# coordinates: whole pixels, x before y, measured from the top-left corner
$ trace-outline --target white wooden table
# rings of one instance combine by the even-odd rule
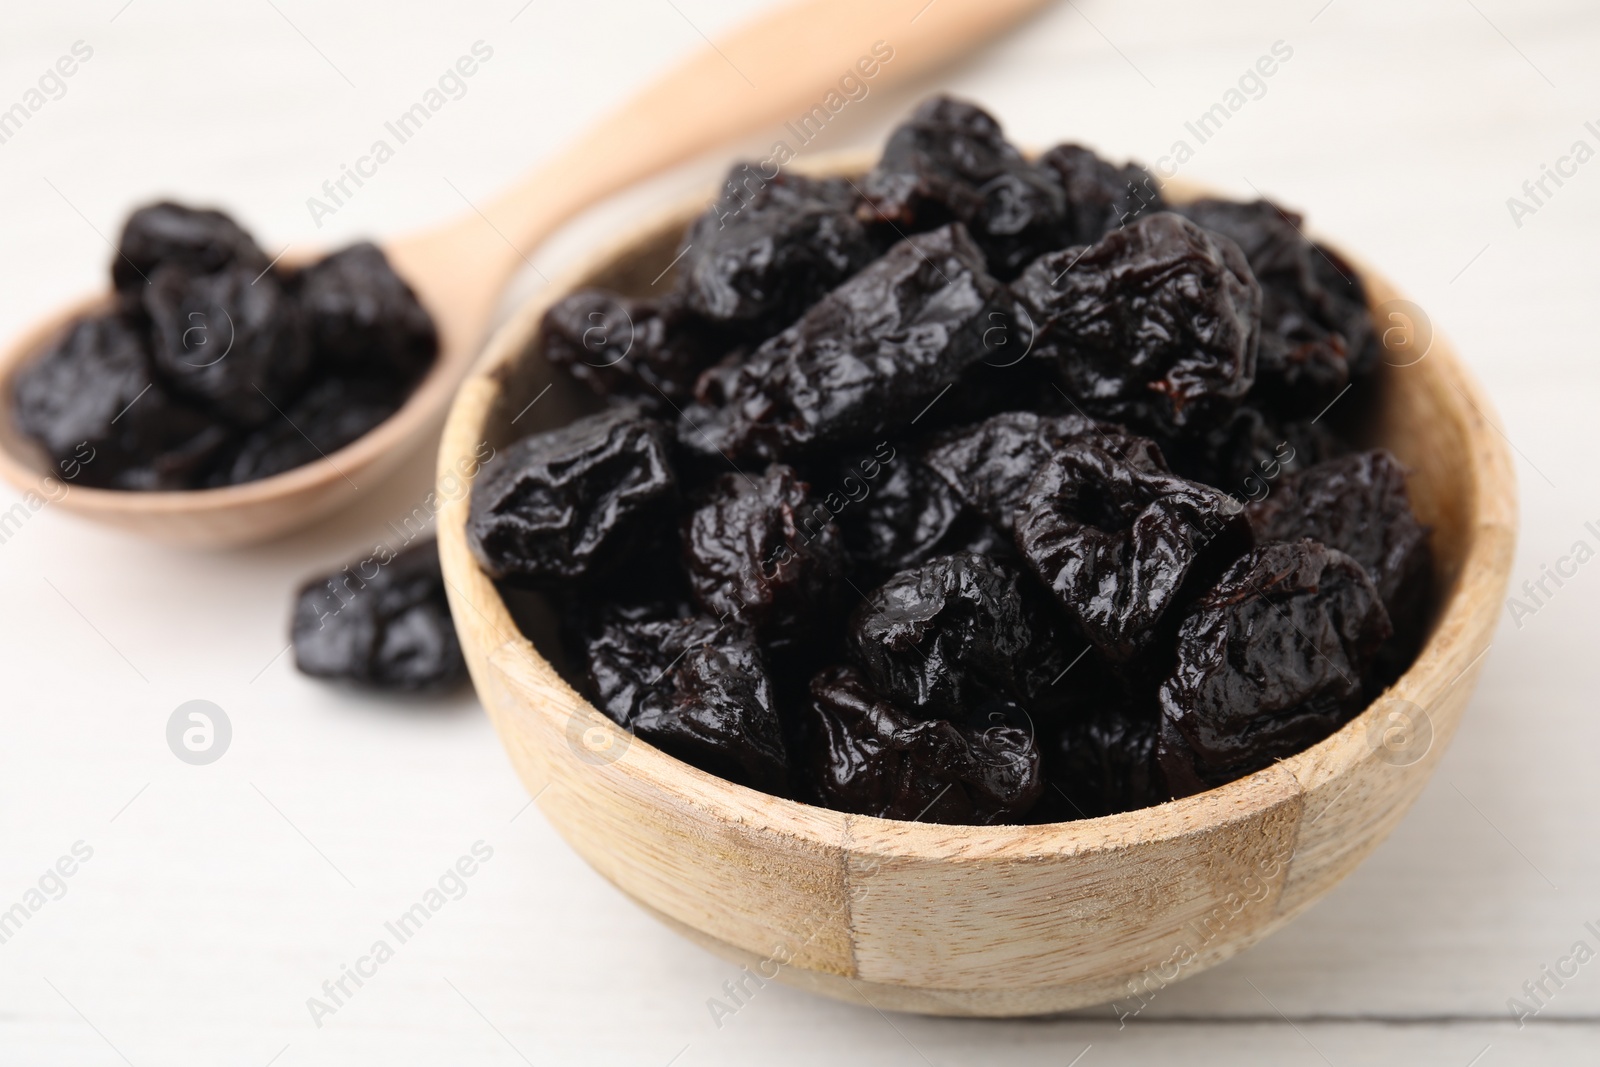
[[[1518,625],[1507,616],[1464,727],[1430,787],[1395,836],[1339,889],[1291,927],[1243,957],[1168,990],[1124,1025],[1106,1010],[1050,1021],[991,1023],[888,1017],[769,985],[719,1028],[706,1007],[734,970],[667,932],[584,866],[527,803],[472,696],[402,706],[308,682],[283,657],[289,591],[302,578],[371,546],[427,492],[428,459],[315,531],[234,554],[192,554],[128,541],[44,508],[0,543],[0,908],[40,903],[0,946],[0,1064],[678,1063],[1079,1064],[1195,1063],[1504,1065],[1595,1062],[1600,1036],[1600,960],[1556,984],[1542,975],[1581,941],[1600,951],[1600,851],[1595,844],[1600,563],[1586,564]],[[1485,378],[1519,457],[1524,528],[1514,584],[1537,578],[1600,520],[1594,453],[1600,383],[1592,300],[1600,280],[1600,162],[1586,162],[1517,221],[1506,202],[1600,127],[1600,12],[1579,0],[1517,5],[1505,0],[1286,0],[1193,5],[1176,0],[1076,0],[939,80],[985,103],[1026,143],[1070,138],[1153,163],[1188,139],[1183,175],[1243,195],[1274,195],[1392,273]],[[0,110],[18,101],[79,40],[93,53],[0,149],[0,337],[101,281],[116,228],[132,203],[163,193],[226,204],[270,246],[394,232],[452,215],[538,160],[649,76],[762,4],[757,0],[639,0],[583,5],[497,0],[438,3],[86,0],[0,9]],[[318,229],[305,205],[478,40],[494,55],[428,125]],[[642,207],[709,179],[727,154],[633,192],[579,222],[538,257],[544,272]],[[200,697],[226,709],[234,740],[220,762],[197,768],[173,758],[163,733],[176,705]],[[384,930],[479,841],[493,856],[403,945]],[[851,105],[818,147],[870,144],[931,84]],[[1204,145],[1185,130],[1281,40],[1293,54]],[[383,937],[396,951],[316,1025],[306,1004]],[[1541,979],[1552,995],[1522,1028],[1507,1004]]]

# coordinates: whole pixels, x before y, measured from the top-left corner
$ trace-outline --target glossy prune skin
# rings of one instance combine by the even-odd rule
[[[17,375],[12,400],[19,428],[41,444],[63,475],[84,485],[112,488],[166,490],[186,488],[199,469],[224,445],[227,435],[196,410],[170,396],[152,377],[142,321],[122,313],[112,312],[82,318],[71,324],[57,342]]]
[[[1026,498],[1028,487],[1053,452],[1065,442],[1086,435],[1124,437],[1120,428],[1104,427],[1090,419],[1073,414],[1053,416],[1019,411],[1001,413],[976,424],[944,432],[932,442],[925,455],[925,462],[953,488],[957,496],[996,527],[1010,535],[1015,529],[1015,514]]]
[[[705,502],[690,514],[681,539],[692,592],[703,610],[725,621],[735,619],[754,630],[770,647],[781,648],[814,640],[814,628],[837,614],[846,562],[841,535],[830,511],[818,501],[792,468],[776,463],[759,476],[730,473],[716,480]]]
[[[588,679],[598,707],[619,725],[674,756],[711,773],[778,796],[788,795],[787,753],[764,657],[752,634],[740,625],[703,616],[689,618],[611,622],[587,646]]]
[[[152,356],[155,369],[174,389],[223,419],[244,428],[281,416],[281,410],[304,382],[311,363],[311,352],[297,304],[271,273],[257,277],[247,268],[231,267],[198,276],[176,266],[164,266],[156,270],[142,297],[152,325]]]
[[[669,415],[690,400],[697,376],[720,357],[729,345],[703,320],[674,299],[658,301],[629,299],[603,289],[582,289],[556,303],[546,313],[540,327],[544,357],[601,396],[629,399],[654,412]]]
[[[523,586],[547,587],[576,582],[617,562],[642,543],[652,527],[668,521],[678,490],[669,457],[667,427],[624,406],[592,415],[560,428],[533,434],[506,447],[484,466],[473,487],[467,531],[469,546],[488,576]]]
[[[1376,588],[1359,562],[1313,540],[1264,543],[1240,559],[1196,602],[1179,628],[1176,666],[1159,691],[1161,726],[1157,755],[1168,788],[1175,798],[1199,792],[1262,768],[1328,736],[1362,709],[1370,695],[1369,681],[1376,654],[1393,630]]]
[[[466,679],[466,668],[448,605],[435,541],[431,538],[414,543],[396,555],[387,549],[306,584],[298,592],[291,628],[296,667],[303,673],[318,677],[343,680],[374,688],[398,690],[438,690],[459,684]]]
[[[1247,203],[1208,199],[1184,205],[1177,210],[1204,228],[1232,239],[1242,249],[1263,291],[1262,332],[1257,367],[1257,393],[1282,416],[1312,416],[1333,400],[1351,379],[1351,357],[1364,351],[1373,332],[1364,302],[1352,308],[1350,298],[1324,286],[1316,266],[1325,254],[1303,234],[1301,217],[1264,200]]]
[[[408,284],[393,269],[383,251],[370,242],[360,242],[330,255],[302,271],[296,279],[296,294],[304,319],[318,373],[387,378],[397,385],[408,385],[422,377],[437,356],[439,341],[433,320]]]
[[[215,485],[239,484],[264,478],[322,460],[378,426],[398,409],[404,400],[404,387],[388,379],[362,378],[325,378],[311,385],[278,416],[248,433],[224,454],[207,483]]]
[[[861,572],[879,581],[898,571],[918,566],[934,556],[971,550],[984,555],[1015,556],[1008,535],[994,528],[979,514],[967,506],[941,476],[907,448],[887,465],[887,473],[868,485],[864,499],[843,509],[838,518],[847,549]]]
[[[999,123],[982,109],[963,101],[940,95],[923,102],[909,119],[892,132],[880,160],[862,183],[867,202],[859,213],[867,221],[883,220],[903,232],[930,229],[956,220],[964,224],[988,257],[989,267],[997,277],[1010,278],[1040,252],[1057,246],[1065,206],[1063,193],[1051,176],[1025,159],[1004,137]]]
[[[1020,822],[1037,801],[1043,788],[1039,753],[1030,733],[1013,726],[968,725],[944,719],[922,719],[874,693],[853,668],[835,666],[820,673],[810,683],[811,698],[806,714],[812,741],[807,777],[809,787],[823,804],[837,810],[883,818],[953,824],[987,825]]]
[[[1052,455],[1030,485],[1016,524],[1017,544],[1027,562],[1096,651],[1109,662],[1127,664],[1159,638],[1161,623],[1188,595],[1250,545],[1250,531],[1241,506],[1224,492],[1171,474],[1157,446],[1148,440],[1132,437],[1127,452],[1116,451],[1089,437],[1067,443]]]
[[[1071,144],[1062,144],[1046,152],[1038,161],[1039,168],[1053,176],[1064,193],[1065,209],[1057,243],[1058,247],[1093,245],[1110,232],[1132,223],[1145,214],[1167,209],[1155,179],[1141,167],[1130,163],[1119,168],[1086,148]]]
[[[158,267],[173,266],[193,275],[208,274],[236,267],[253,277],[268,267],[269,261],[250,235],[226,215],[218,211],[191,208],[171,202],[159,202],[136,210],[125,223],[111,270],[115,290],[137,303],[142,289],[152,280]]]
[[[1086,414],[1165,434],[1201,429],[1223,421],[1254,384],[1262,294],[1239,247],[1170,212],[1157,212],[1110,233],[1094,245],[1047,253],[1031,264],[1011,287],[1033,321],[1036,339],[1030,356],[1053,364],[1062,387]]]
[[[855,215],[860,196],[848,180],[781,174],[765,181],[746,163],[731,169],[722,195],[694,222],[686,233],[677,289],[686,307],[711,321],[767,336],[790,324],[811,304],[877,257],[883,250],[879,241]]]
[[[1407,490],[1407,470],[1388,450],[1371,450],[1318,464],[1279,480],[1267,495],[1247,506],[1247,515],[1258,541],[1313,539],[1350,556],[1366,569],[1386,607],[1397,634],[1414,641],[1425,622],[1431,589],[1432,559],[1427,529],[1416,519]]]
[[[696,387],[697,402],[680,419],[679,438],[687,449],[731,459],[790,459],[829,448],[860,446],[906,430],[943,393],[986,359],[985,332],[992,327],[991,315],[1009,315],[1012,305],[1004,287],[987,273],[981,254],[958,224],[908,238],[813,305],[798,321],[757,348],[747,359],[729,361],[704,373]]]
[[[899,572],[868,595],[851,616],[848,633],[848,652],[873,688],[902,708],[927,718],[954,718],[989,696],[1016,696],[1020,689],[1018,673],[1023,657],[1034,645],[1034,635],[1025,612],[1019,582],[1022,577],[1014,568],[975,554],[956,554],[932,558],[918,567]]]

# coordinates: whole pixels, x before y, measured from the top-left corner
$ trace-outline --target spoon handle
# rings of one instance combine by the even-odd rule
[[[809,115],[816,130],[849,100],[907,80],[972,49],[1044,5],[1048,0],[806,0],[783,7],[734,30],[656,81],[510,189],[446,226],[390,243],[388,254],[438,318],[447,355],[475,356],[505,284],[538,244],[580,211],[642,179],[742,135]],[[787,130],[782,137],[792,151],[802,148],[800,138]],[[840,86],[848,74],[855,84]]]

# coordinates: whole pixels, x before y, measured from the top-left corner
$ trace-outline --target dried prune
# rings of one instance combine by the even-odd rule
[[[172,490],[187,487],[192,476],[226,443],[226,434],[198,411],[170,397],[166,389],[152,378],[142,323],[123,313],[108,313],[75,320],[55,344],[16,376],[13,399],[18,426],[39,442],[64,474],[84,485],[131,489]]]
[[[383,251],[368,241],[348,246],[305,269],[297,278],[297,296],[319,373],[384,377],[399,385],[407,385],[421,377],[434,360],[438,350],[438,335],[432,319],[405,281],[393,269]]]
[[[770,646],[779,648],[813,639],[812,627],[836,613],[845,564],[841,536],[830,511],[811,496],[809,486],[788,466],[773,464],[758,479],[735,473],[722,476],[712,488],[708,500],[688,518],[682,543],[694,597],[704,610],[725,620],[735,619],[757,632]]]
[[[1195,585],[1215,575],[1250,544],[1250,531],[1241,506],[1224,492],[1172,475],[1154,442],[1132,437],[1130,450],[1121,454],[1090,438],[1080,438],[1057,449],[1029,486],[1025,504],[1017,513],[1016,538],[1023,555],[1088,641],[1110,662],[1127,663],[1156,640],[1159,624]]]
[[[866,486],[864,499],[843,509],[838,518],[850,555],[869,573],[879,578],[924,562],[933,556],[960,551],[976,551],[986,555],[1008,552],[1010,538],[994,528],[976,512],[966,506],[944,479],[916,456],[908,453],[897,456],[883,478]]]
[[[505,448],[485,465],[474,484],[467,530],[469,543],[479,563],[491,577],[529,586],[550,586],[573,582],[614,563],[645,538],[653,524],[666,521],[676,496],[676,480],[669,462],[666,427],[625,406],[583,418],[561,428],[530,435]]]
[[[813,739],[807,782],[823,804],[839,810],[884,818],[959,824],[992,824],[1020,821],[1036,803],[1043,787],[1038,750],[1030,733],[1013,726],[965,725],[942,719],[921,719],[875,694],[852,668],[838,667],[823,671],[812,680],[808,720]]]
[[[1275,482],[1269,494],[1249,505],[1246,513],[1259,541],[1313,539],[1352,557],[1366,569],[1387,609],[1397,634],[1409,641],[1417,639],[1426,620],[1432,575],[1428,530],[1416,518],[1407,491],[1405,467],[1386,449],[1353,454],[1313,466]]]
[[[153,364],[172,388],[203,404],[229,422],[242,426],[257,425],[280,415],[282,406],[303,383],[310,364],[310,350],[296,304],[271,274],[255,277],[248,268],[232,267],[197,276],[178,266],[158,268],[144,294],[144,304],[152,322]]]
[[[1258,499],[1277,477],[1347,453],[1349,447],[1322,422],[1281,419],[1248,403],[1235,411],[1226,422],[1197,435],[1171,440],[1163,453],[1171,457],[1173,467],[1185,476],[1221,488],[1240,498]]]
[[[866,220],[884,219],[903,230],[924,230],[953,221],[963,222],[987,256],[991,270],[999,277],[1010,278],[1038,253],[1057,246],[1064,208],[1063,192],[1050,175],[1027,161],[1004,137],[1000,125],[986,112],[970,103],[942,96],[927,100],[891,134],[880,161],[865,179],[863,190],[867,200],[858,213]]]
[[[851,183],[843,179],[782,175],[764,180],[744,164],[733,167],[725,184],[727,191],[687,230],[680,267],[679,289],[687,306],[708,319],[769,335],[789,324],[812,303],[880,254],[879,243],[855,214],[859,197]]]
[[[1257,393],[1276,410],[1286,416],[1315,414],[1335,398],[1351,378],[1351,356],[1365,352],[1373,333],[1364,303],[1352,308],[1348,296],[1325,285],[1317,266],[1325,254],[1302,234],[1302,218],[1262,199],[1248,204],[1205,198],[1177,209],[1204,228],[1232,239],[1244,253],[1263,291],[1262,332],[1257,367]]]
[[[1370,694],[1368,680],[1378,648],[1391,634],[1391,624],[1377,591],[1363,567],[1351,557],[1314,541],[1264,543],[1240,559],[1197,601],[1179,628],[1176,667],[1159,691],[1161,727],[1157,750],[1165,781],[1173,796],[1191,795],[1262,768],[1324,738],[1360,711]]]
[[[392,380],[368,378],[324,378],[312,385],[279,415],[246,434],[219,462],[207,483],[217,485],[245,483],[287,471],[325,458],[370,431],[394,413],[404,400],[403,387]]]
[[[1006,289],[986,272],[981,254],[958,224],[903,240],[812,307],[798,321],[757,348],[747,359],[729,361],[704,373],[697,386],[697,403],[685,411],[678,437],[691,450],[733,458],[787,459],[823,448],[865,444],[910,425],[948,389],[986,358],[985,332],[993,327],[991,316],[1012,313]]]
[[[1063,387],[1087,414],[1165,433],[1214,425],[1226,418],[1253,384],[1260,328],[1261,292],[1239,247],[1176,215],[1160,211],[1110,233],[1098,243],[1045,254],[1029,266],[1012,286],[1037,330],[1031,357],[1051,362]]]
[[[1156,760],[1158,721],[1154,714],[1108,699],[1070,718],[1047,739],[1040,738],[1047,788],[1033,818],[1057,821],[1098,817],[1155,805],[1168,799]]]
[[[848,640],[851,655],[873,687],[900,707],[929,718],[951,718],[988,696],[1015,696],[1019,691],[1018,672],[1022,660],[1035,643],[1019,587],[1020,574],[1010,567],[978,555],[958,554],[933,558],[918,567],[899,572],[870,594],[851,616]]]
[[[1059,247],[1091,245],[1113,230],[1128,225],[1146,213],[1165,210],[1165,201],[1155,180],[1144,168],[1130,163],[1118,168],[1086,148],[1071,144],[1063,144],[1049,150],[1039,160],[1039,167],[1054,178],[1064,192],[1065,209],[1057,243]]]
[[[618,724],[674,756],[714,774],[779,796],[788,794],[786,750],[764,658],[753,636],[740,625],[701,616],[679,619],[613,622],[588,645],[587,666],[597,706]]]
[[[936,438],[925,453],[926,464],[941,475],[962,500],[998,528],[1009,533],[1015,529],[1015,512],[1024,500],[1029,485],[1052,453],[1066,441],[1088,434],[1104,441],[1131,442],[1119,427],[1106,427],[1078,415],[1047,416],[1029,412],[1004,412],[977,424],[948,431]]]
[[[296,667],[303,673],[386,689],[412,690],[439,689],[462,682],[467,671],[450,614],[435,541],[430,538],[408,546],[397,554],[384,546],[372,556],[305,584],[298,592],[291,626]]]
[[[210,274],[236,266],[252,277],[267,269],[269,261],[251,237],[228,216],[215,210],[195,209],[171,202],[160,202],[136,210],[124,225],[111,271],[115,290],[135,299],[161,266],[174,266],[190,274]]]
[[[554,304],[546,313],[540,327],[544,357],[601,396],[629,398],[653,411],[667,411],[688,402],[697,376],[724,353],[729,342],[718,337],[708,324],[674,300],[658,301],[634,300],[600,289],[583,289]]]

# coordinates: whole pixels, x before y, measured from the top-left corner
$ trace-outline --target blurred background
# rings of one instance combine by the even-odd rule
[[[0,910],[22,898],[63,855],[77,858],[59,893],[0,944],[0,1062],[23,1064],[629,1063],[1132,1064],[1179,1056],[1192,1063],[1497,1065],[1585,1061],[1599,1041],[1600,853],[1593,846],[1600,564],[1580,568],[1532,613],[1506,616],[1459,737],[1409,818],[1359,871],[1293,925],[1242,957],[1165,990],[1133,1019],[1106,1008],[1039,1022],[974,1022],[886,1016],[770,985],[719,1026],[706,1005],[738,971],[673,935],[581,863],[528,803],[472,694],[401,703],[323,686],[297,675],[284,649],[292,588],[373,545],[428,492],[432,457],[419,453],[403,472],[315,530],[235,553],[187,553],[135,541],[44,508],[0,542]],[[933,77],[852,103],[805,152],[874,145],[923,94],[943,88],[982,103],[1025,145],[1074,140],[1246,199],[1263,194],[1306,213],[1312,230],[1376,264],[1420,305],[1487,385],[1517,459],[1523,523],[1512,591],[1600,530],[1593,413],[1600,389],[1592,319],[1600,228],[1600,9],[1582,2],[1285,0],[1194,5],[1171,0],[1062,0],[1009,36]],[[62,55],[77,54],[77,72],[0,145],[0,337],[9,340],[40,315],[102,285],[114,235],[130,208],[161,195],[226,207],[269,252],[420,229],[468,210],[719,33],[770,6],[762,0],[459,0],[455,2],[98,0],[0,7],[0,110],[15,104]],[[583,216],[530,258],[545,276],[646,210],[710,185],[731,159],[768,148],[773,130],[658,178]],[[476,77],[334,214],[316,218],[306,203],[477,42],[493,50]],[[443,910],[319,1027],[306,1006],[474,845],[493,854]],[[231,748],[205,768],[175,760],[164,735],[173,708],[193,698],[216,702],[232,721]],[[1203,145],[1186,129],[1270,53],[1279,68]],[[1558,184],[1544,176],[1582,140],[1591,150]],[[1519,1023],[1513,1003],[1543,982],[1542,1010]],[[507,297],[508,308],[543,284],[531,270]]]

